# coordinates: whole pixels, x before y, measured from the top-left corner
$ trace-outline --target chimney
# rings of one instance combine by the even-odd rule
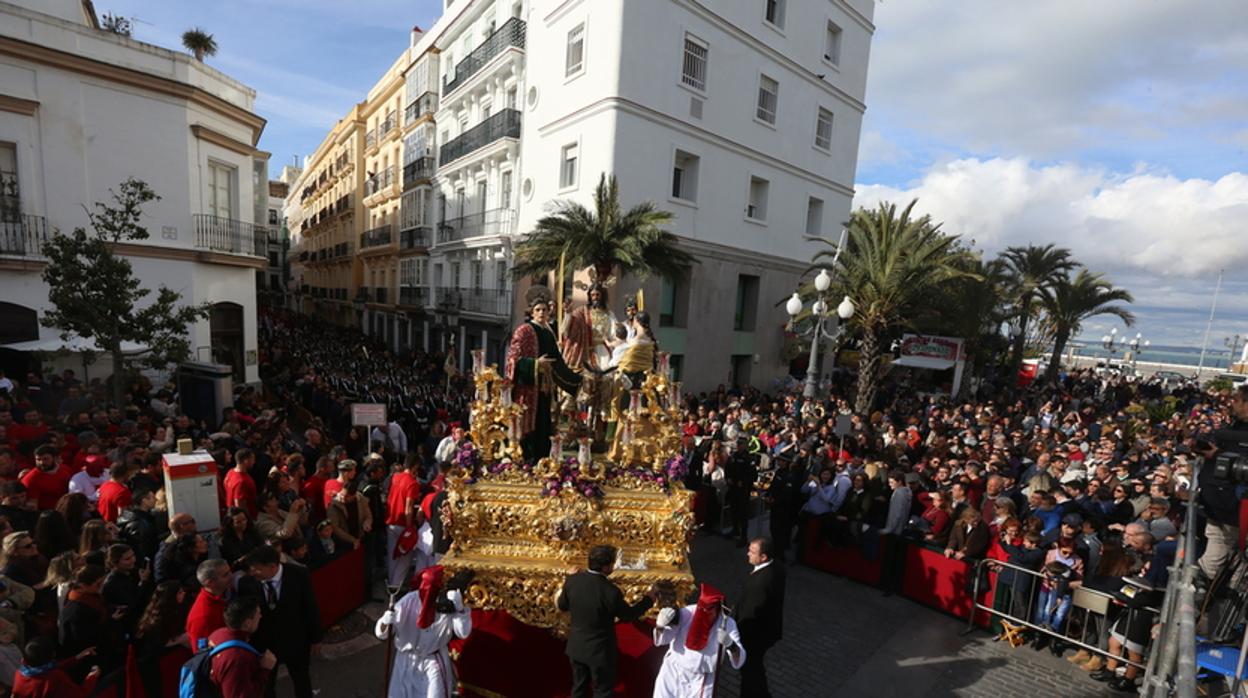
[[[410,47],[415,47],[423,34],[423,30],[418,26],[414,25],[411,30]]]

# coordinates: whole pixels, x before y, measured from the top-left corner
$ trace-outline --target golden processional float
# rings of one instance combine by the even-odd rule
[[[684,598],[694,585],[687,557],[693,530],[692,494],[684,487],[679,426],[680,384],[669,379],[668,357],[660,354],[658,371],[647,372],[640,385],[627,390],[627,408],[620,411],[611,447],[604,452],[592,439],[593,409],[564,409],[555,424],[550,455],[526,464],[520,450],[522,406],[511,399],[511,385],[493,366],[485,367],[482,350],[473,351],[475,398],[471,404],[469,431],[472,443],[460,448],[447,483],[447,506],[443,513],[454,543],[441,563],[451,573],[470,568],[475,574],[465,596],[471,607],[505,611],[522,622],[566,636],[569,617],[556,608],[556,597],[571,568],[584,567],[590,547],[606,543],[620,549],[613,579],[631,604],[655,584]]]

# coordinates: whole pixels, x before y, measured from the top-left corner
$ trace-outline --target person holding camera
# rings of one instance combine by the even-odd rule
[[[465,606],[461,588],[467,582],[454,579],[444,584],[444,570],[440,565],[424,568],[413,580],[414,590],[404,595],[394,607],[383,614],[375,624],[374,635],[384,641],[394,634],[396,655],[393,669],[388,682],[387,698],[445,698],[454,695],[456,680],[448,653],[448,646],[453,636],[465,640],[472,630],[470,610]]]
[[[1239,499],[1237,483],[1225,478],[1216,476],[1214,463],[1220,449],[1215,445],[1198,441],[1196,449],[1206,460],[1198,475],[1199,492],[1198,500],[1207,519],[1205,527],[1206,547],[1197,563],[1207,580],[1213,580],[1234,555],[1239,539]],[[1232,422],[1224,431],[1248,431],[1248,384],[1242,384],[1234,391],[1230,406]]]

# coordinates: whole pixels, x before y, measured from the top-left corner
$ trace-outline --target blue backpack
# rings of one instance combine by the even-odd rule
[[[178,698],[220,698],[221,694],[213,683],[210,676],[211,668],[211,658],[220,652],[232,648],[242,648],[258,655],[258,651],[247,642],[240,640],[229,640],[212,648],[199,651],[182,666],[180,673]]]

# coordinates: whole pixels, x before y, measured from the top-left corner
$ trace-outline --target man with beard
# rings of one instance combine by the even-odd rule
[[[57,449],[49,445],[42,445],[35,450],[35,461],[36,467],[28,471],[20,481],[26,487],[28,495],[36,501],[37,510],[45,510],[54,509],[58,500],[68,492],[68,485],[72,475],[69,468],[60,463]]]

